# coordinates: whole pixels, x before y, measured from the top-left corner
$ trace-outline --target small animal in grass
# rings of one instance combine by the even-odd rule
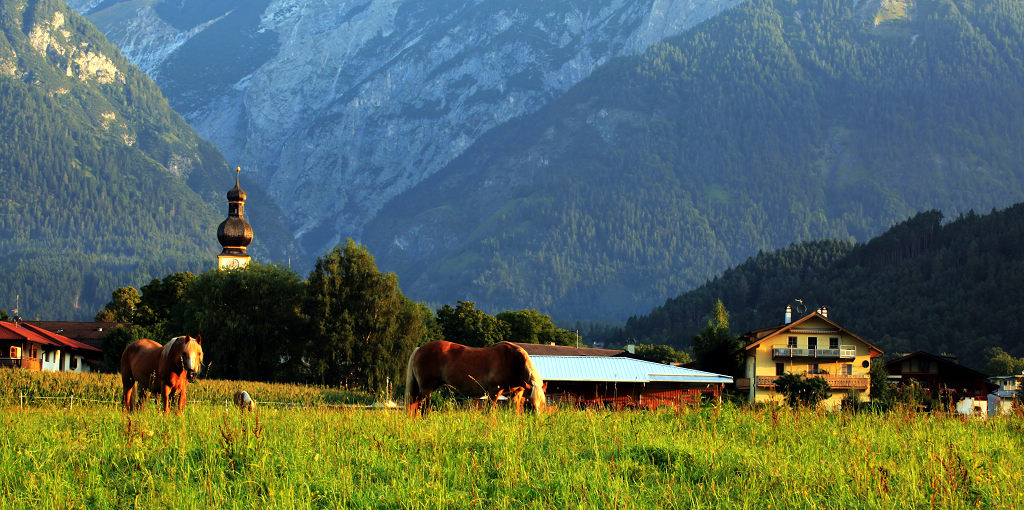
[[[234,394],[234,403],[240,410],[245,411],[253,411],[255,407],[255,402],[247,392],[248,391],[239,391]]]

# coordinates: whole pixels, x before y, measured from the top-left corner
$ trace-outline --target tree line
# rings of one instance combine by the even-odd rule
[[[406,361],[417,346],[432,340],[445,339],[472,346],[484,346],[503,341],[573,345],[578,341],[576,333],[555,327],[550,317],[535,310],[505,311],[492,316],[477,308],[474,302],[462,301],[433,310],[422,303],[412,301],[401,292],[396,274],[378,271],[374,258],[364,247],[350,240],[318,258],[315,266],[305,280],[287,267],[254,263],[245,268],[225,271],[213,270],[200,274],[177,272],[138,288],[128,286],[116,289],[105,307],[96,314],[95,320],[132,323],[109,334],[104,345],[104,368],[116,372],[125,345],[139,338],[150,338],[162,343],[179,334],[202,335],[209,378],[305,382],[377,391],[403,384]]]

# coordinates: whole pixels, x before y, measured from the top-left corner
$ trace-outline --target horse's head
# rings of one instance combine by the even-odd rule
[[[184,344],[181,351],[181,360],[183,368],[186,372],[188,381],[193,382],[198,374],[201,370],[203,362],[203,352],[201,342],[201,335],[194,338],[187,336],[183,337]]]
[[[535,412],[541,413],[545,410],[546,404],[545,388],[546,384],[541,378],[538,371],[527,353],[523,349],[516,346],[523,359],[524,368],[526,373],[526,377],[529,381],[527,386],[530,391],[528,399],[530,405]]]

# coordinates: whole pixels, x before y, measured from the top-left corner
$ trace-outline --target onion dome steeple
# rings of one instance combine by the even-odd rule
[[[236,167],[236,184],[227,194],[228,204],[228,217],[219,225],[217,234],[218,240],[224,248],[218,258],[219,269],[227,269],[247,266],[251,258],[246,252],[247,246],[252,242],[253,236],[252,228],[245,220],[243,215],[246,196],[245,192],[240,188],[239,181],[240,167]]]

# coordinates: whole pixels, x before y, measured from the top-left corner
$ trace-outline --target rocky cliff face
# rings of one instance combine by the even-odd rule
[[[242,165],[278,201],[307,250],[314,255],[347,237],[361,238],[362,229],[387,200],[412,187],[453,159],[484,133],[510,119],[535,110],[592,73],[596,67],[616,56],[638,53],[660,39],[679,33],[742,0],[586,0],[501,2],[494,0],[354,0],[327,2],[320,0],[188,0],[169,2],[71,0],[72,6],[89,17],[129,58],[156,79],[173,105],[201,134],[216,143],[231,163]]]

